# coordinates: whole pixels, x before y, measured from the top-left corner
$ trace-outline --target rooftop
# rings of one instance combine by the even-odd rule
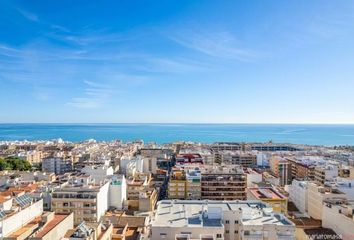
[[[254,197],[255,197],[258,199],[286,199],[286,197],[274,189],[270,187],[263,187],[259,188],[257,187],[255,188],[248,188],[248,191],[252,193]]]
[[[157,212],[154,221],[152,222],[152,226],[181,227],[198,227],[196,226],[205,227],[205,226],[212,227],[222,227],[222,221],[223,212],[230,211],[238,211],[242,212],[242,224],[247,225],[262,225],[266,223],[280,225],[295,225],[288,220],[281,214],[273,214],[272,209],[260,201],[222,201],[200,200],[163,200],[158,203],[157,208]]]

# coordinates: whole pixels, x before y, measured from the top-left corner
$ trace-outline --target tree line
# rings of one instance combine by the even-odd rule
[[[17,157],[8,157],[4,158],[0,158],[0,170],[15,170],[24,171],[31,170],[31,166],[30,162],[27,161]]]

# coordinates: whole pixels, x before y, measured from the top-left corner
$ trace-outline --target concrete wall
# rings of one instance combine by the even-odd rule
[[[339,213],[339,209],[334,206],[330,207],[323,205],[323,211],[322,226],[326,228],[330,228],[334,230],[337,234],[342,235],[343,239],[344,240],[350,240],[354,239],[354,218],[352,217],[348,217],[341,213]]]
[[[5,237],[25,225],[31,221],[36,217],[41,215],[43,212],[43,200],[41,200],[34,203],[30,206],[18,212],[11,216],[4,219],[4,220],[0,221],[0,228],[3,232],[0,232],[0,237]]]

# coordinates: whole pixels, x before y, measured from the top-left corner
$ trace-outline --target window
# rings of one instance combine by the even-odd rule
[[[238,224],[239,223],[238,220],[235,220],[235,224]]]
[[[229,234],[229,230],[225,230],[225,233],[228,234]]]
[[[218,238],[222,238],[222,234],[216,234],[217,239]]]
[[[238,234],[238,230],[235,230],[234,233],[237,234]]]
[[[160,235],[161,239],[165,239],[167,236],[167,234],[165,233],[160,233]]]
[[[225,223],[228,224],[230,223],[229,220],[226,220]]]

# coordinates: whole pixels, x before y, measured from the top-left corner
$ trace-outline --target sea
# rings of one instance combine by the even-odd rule
[[[354,145],[354,125],[298,124],[130,124],[125,124],[0,124],[0,141],[30,140],[51,140],[60,138],[66,141],[78,142],[90,139],[101,141],[121,140],[126,141],[142,140],[145,142],[168,143],[178,141],[190,141],[206,143],[211,143],[221,141],[246,142],[263,142],[272,141],[276,143],[289,143],[300,144],[323,145],[331,146],[338,145]]]

